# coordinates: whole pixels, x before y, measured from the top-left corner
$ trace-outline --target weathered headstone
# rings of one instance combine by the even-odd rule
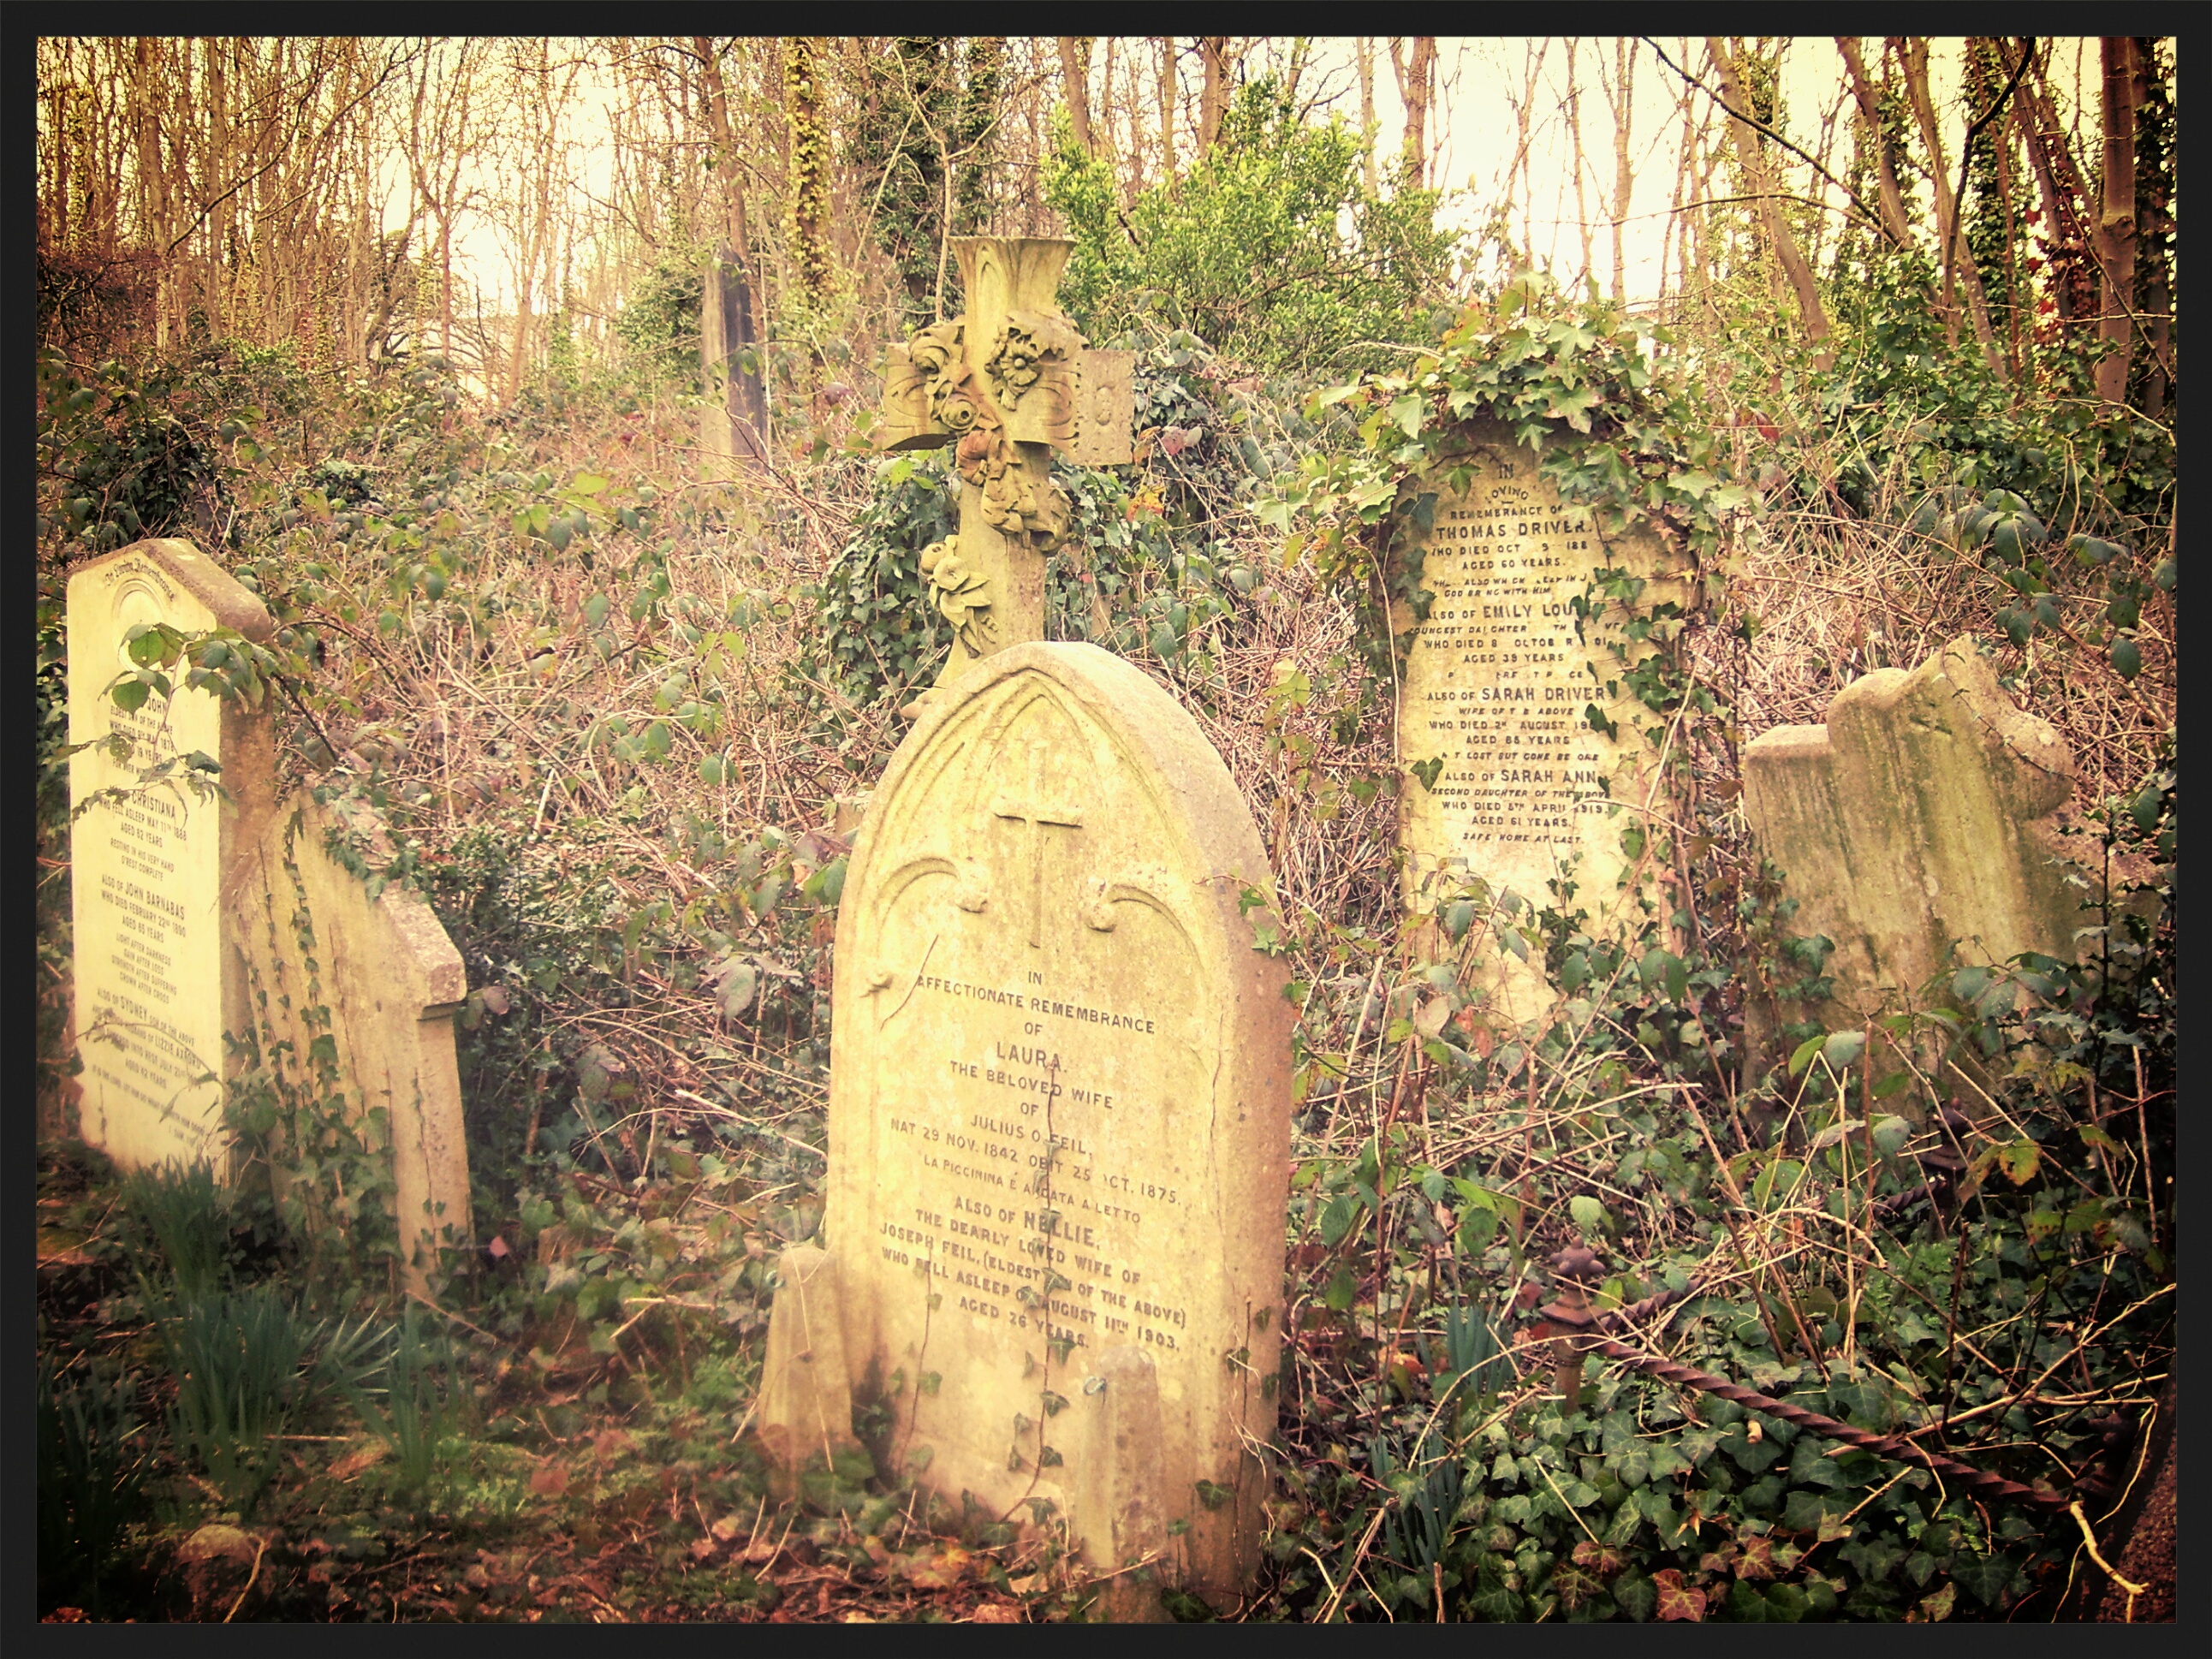
[[[919,330],[907,344],[890,347],[874,441],[880,450],[900,451],[956,444],[956,467],[963,479],[957,533],[925,550],[922,562],[931,603],[954,627],[953,647],[937,684],[944,687],[992,653],[1044,637],[1044,556],[1067,533],[1067,505],[1049,478],[1049,455],[1054,448],[1085,465],[1122,465],[1130,459],[1133,353],[1092,350],[1054,301],[1057,278],[1074,244],[1063,239],[962,238],[953,241],[968,302],[964,315]]]
[[[724,246],[708,262],[703,278],[701,315],[701,348],[705,398],[700,411],[701,443],[709,472],[726,476],[734,461],[764,458],[769,433],[763,379],[757,362],[748,371],[745,359],[759,350],[753,334],[750,289],[744,265],[733,248]]]
[[[925,714],[890,763],[858,837],[840,907],[825,1230],[835,1275],[807,1263],[813,1304],[834,1283],[855,1394],[893,1407],[888,1455],[934,1491],[1029,1527],[1050,1503],[1105,1577],[1109,1608],[1127,1618],[1156,1614],[1159,1577],[1233,1596],[1257,1563],[1265,1474],[1254,1452],[1272,1427],[1279,1339],[1290,1108],[1285,969],[1255,947],[1254,922],[1273,901],[1263,844],[1225,769],[1186,712],[1133,666],[1092,646],[1030,644],[993,654]],[[804,1402],[763,1412],[770,1431],[834,1454],[839,1426]],[[775,1386],[793,1397],[789,1362]]]
[[[1825,725],[1776,727],[1743,750],[1744,811],[1763,854],[1784,870],[1784,893],[1800,902],[1790,928],[1799,936],[1825,935],[1834,943],[1824,970],[1834,980],[1831,1000],[1811,1012],[1832,1030],[1862,1029],[1881,1015],[1921,1008],[1923,987],[1946,966],[1991,965],[2027,950],[2069,961],[2077,957],[2075,931],[2102,921],[2083,905],[2103,887],[2081,867],[2101,862],[2101,848],[2067,827],[2063,812],[2075,787],[2075,761],[2054,729],[2013,704],[1971,639],[1959,639],[1912,670],[1877,669],[1842,689],[1829,703]],[[1750,1038],[1755,1056],[1771,1064],[1770,1011],[1753,1007]]]
[[[372,902],[362,881],[333,857],[327,841],[348,822],[304,792],[280,805],[273,798],[274,756],[268,717],[203,690],[179,689],[125,713],[110,697],[134,626],[165,624],[189,635],[222,627],[266,641],[273,627],[261,602],[211,561],[180,540],[149,540],[89,562],[72,575],[69,587],[70,709],[73,802],[83,809],[71,831],[76,1039],[84,1066],[79,1119],[84,1138],[129,1168],[208,1159],[224,1178],[235,1173],[222,1116],[226,1084],[268,1090],[286,1106],[335,1111],[362,1123],[368,1145],[389,1151],[407,1279],[419,1289],[437,1269],[436,1247],[469,1237],[469,1195],[451,1017],[467,993],[461,960],[424,902],[396,889]],[[198,771],[167,763],[199,755],[217,764],[218,791]],[[374,850],[374,831],[352,831]]]
[[[242,1029],[246,1017],[226,933],[249,866],[248,850],[270,815],[271,740],[266,719],[202,691],[150,697],[134,712],[118,708],[109,693],[118,676],[136,670],[127,646],[132,627],[167,624],[191,635],[221,626],[265,642],[274,627],[262,603],[186,542],[154,539],[88,562],[70,578],[68,597],[70,736],[72,794],[71,874],[75,955],[74,1026],[82,1065],[80,1119],[84,1139],[131,1168],[207,1158],[226,1170],[221,1122],[225,1030]],[[197,752],[218,763],[227,802],[181,762]]]
[[[441,1252],[471,1245],[471,1200],[453,1019],[469,994],[463,961],[428,905],[415,893],[389,885],[373,899],[360,875],[334,856],[329,842],[335,830],[380,863],[390,857],[380,829],[298,792],[270,818],[252,848],[240,889],[231,975],[242,980],[248,1025],[233,1028],[249,1041],[233,1068],[300,1112],[332,1111],[357,1124],[369,1149],[388,1155],[404,1275],[412,1287],[426,1290],[441,1272]]]
[[[1422,585],[1435,596],[1404,664],[1397,713],[1400,756],[1407,770],[1437,769],[1431,784],[1408,775],[1401,803],[1406,901],[1426,908],[1438,880],[1463,873],[1538,905],[1548,902],[1547,881],[1571,872],[1578,903],[1601,926],[1618,902],[1621,880],[1635,862],[1623,850],[1623,830],[1641,827],[1657,781],[1656,751],[1643,732],[1650,714],[1621,684],[1621,610],[1593,592],[1599,571],[1617,568],[1644,582],[1639,606],[1686,597],[1676,562],[1656,536],[1638,527],[1616,535],[1597,528],[1588,508],[1565,505],[1538,471],[1539,455],[1496,424],[1475,423],[1467,454],[1407,489],[1437,491],[1431,528],[1419,538]],[[1495,1003],[1517,1018],[1532,1013],[1541,988],[1532,970],[1505,960],[1492,988]],[[1452,492],[1442,479],[1461,465],[1471,474],[1464,491]],[[1646,643],[1631,647],[1633,661],[1656,647]],[[1612,725],[1609,732],[1592,724],[1592,709]]]

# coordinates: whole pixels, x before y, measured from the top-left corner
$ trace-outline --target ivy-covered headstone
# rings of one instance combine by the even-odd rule
[[[1406,485],[1405,588],[1430,595],[1401,665],[1396,726],[1405,781],[1400,822],[1407,904],[1425,912],[1465,887],[1501,908],[1492,980],[1492,1004],[1516,1018],[1534,1013],[1543,982],[1528,963],[1534,907],[1553,903],[1553,882],[1573,884],[1563,910],[1587,909],[1593,933],[1639,893],[1654,822],[1668,815],[1660,763],[1663,725],[1639,694],[1639,678],[1679,623],[1690,591],[1680,559],[1648,527],[1608,530],[1601,514],[1563,501],[1558,486],[1539,473],[1540,454],[1501,424],[1475,418],[1421,476]],[[1394,634],[1415,618],[1394,615]]]

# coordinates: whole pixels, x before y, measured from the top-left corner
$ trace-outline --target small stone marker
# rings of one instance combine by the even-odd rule
[[[1571,865],[1576,900],[1601,925],[1617,903],[1620,881],[1634,862],[1623,854],[1622,830],[1638,823],[1656,777],[1656,750],[1642,733],[1650,713],[1618,684],[1622,665],[1607,647],[1620,639],[1619,606],[1608,605],[1577,634],[1576,612],[1601,568],[1622,568],[1646,582],[1639,605],[1685,598],[1686,588],[1660,538],[1638,526],[1616,536],[1600,532],[1587,508],[1565,505],[1538,471],[1538,455],[1495,423],[1477,423],[1465,463],[1473,475],[1463,494],[1438,488],[1431,530],[1422,538],[1422,585],[1435,596],[1404,665],[1398,709],[1399,753],[1407,769],[1438,765],[1432,786],[1408,775],[1400,807],[1406,902],[1425,909],[1434,902],[1434,878],[1454,859],[1498,896],[1509,890],[1538,907],[1551,902],[1546,884]],[[1511,959],[1500,963],[1492,998],[1515,1018],[1534,1012],[1543,986],[1532,970]],[[1613,724],[1611,735],[1591,726],[1592,707]]]
[[[1775,727],[1743,749],[1744,811],[1763,854],[1784,871],[1784,893],[1800,901],[1790,931],[1834,941],[1826,969],[1834,981],[1831,1001],[1812,1012],[1832,1030],[1862,1028],[1881,1015],[1922,1006],[1922,988],[1945,966],[1992,965],[2026,950],[2074,961],[2076,930],[2102,921],[2087,903],[2104,884],[2083,873],[2101,860],[2101,847],[2068,827],[2061,811],[2074,791],[2075,763],[2052,727],[2015,707],[1970,638],[1955,641],[1912,670],[1877,669],[1842,689],[1829,703],[1825,725]],[[1773,1064],[1769,1012],[1753,1007],[1750,1044],[1759,1061]]]
[[[1266,1474],[1252,1451],[1272,1429],[1280,1332],[1290,1106],[1285,969],[1253,945],[1273,896],[1262,842],[1225,769],[1187,713],[1135,668],[1093,646],[1031,644],[994,653],[927,711],[894,757],[861,828],[839,910],[826,1218],[855,1395],[889,1401],[896,1472],[1027,1527],[1056,1509],[1105,1583],[1104,1607],[1121,1617],[1156,1617],[1162,1579],[1233,1597],[1257,1564]],[[803,1401],[763,1413],[768,1437],[821,1440],[818,1415]]]
[[[1092,350],[1054,301],[1057,279],[1074,244],[1063,239],[955,238],[968,308],[964,315],[919,330],[908,344],[890,347],[874,441],[879,450],[902,451],[954,443],[962,485],[958,532],[923,552],[930,602],[955,628],[952,651],[936,684],[946,686],[981,659],[1016,644],[1043,639],[1043,556],[1066,536],[1068,505],[1048,477],[1052,448],[1087,466],[1129,462],[1133,353]]]
[[[85,807],[71,830],[76,1036],[84,1066],[80,1114],[83,1138],[129,1169],[208,1159],[222,1180],[234,1175],[222,1116],[225,1082],[271,1088],[287,1103],[343,1099],[348,1116],[381,1111],[384,1127],[367,1138],[391,1152],[407,1280],[419,1290],[431,1284],[437,1243],[469,1239],[469,1194],[451,1015],[467,993],[461,960],[425,903],[396,889],[372,902],[362,881],[331,859],[325,838],[345,820],[304,792],[280,808],[273,800],[274,752],[268,717],[205,691],[181,690],[125,713],[109,696],[134,625],[165,623],[191,635],[219,627],[266,641],[273,625],[258,599],[187,542],[152,539],[87,563],[70,577],[68,604],[70,732],[72,804]],[[166,761],[198,753],[217,763],[222,793],[153,772]]]

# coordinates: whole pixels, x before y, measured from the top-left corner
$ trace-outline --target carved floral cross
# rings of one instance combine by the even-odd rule
[[[908,344],[890,347],[874,443],[882,451],[902,451],[952,444],[962,486],[957,534],[932,545],[921,556],[933,603],[955,628],[953,651],[937,684],[946,684],[974,661],[1012,645],[1043,638],[1043,556],[1063,540],[1068,527],[1068,504],[1049,479],[1049,453],[1089,465],[1126,464],[1130,459],[1132,352],[1093,351],[1054,301],[1057,280],[1073,244],[1063,239],[955,238],[954,242],[969,304],[964,315],[919,330]]]

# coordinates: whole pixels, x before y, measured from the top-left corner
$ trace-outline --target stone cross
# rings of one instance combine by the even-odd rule
[[[1086,465],[1118,465],[1131,460],[1133,352],[1092,350],[1054,301],[1057,279],[1074,244],[1063,239],[973,237],[953,240],[969,306],[963,316],[923,328],[906,344],[890,347],[875,443],[887,453],[956,444],[956,465],[962,481],[957,532],[925,550],[921,558],[931,603],[954,627],[954,645],[937,684],[945,686],[980,659],[1010,646],[1043,639],[1043,558],[1068,532],[1068,505],[1049,479],[1051,450]]]
[[[1042,831],[1048,828],[1080,828],[1083,820],[1078,809],[1047,799],[1041,781],[1046,762],[1042,743],[1032,743],[1029,756],[1030,788],[1025,799],[1002,792],[994,796],[989,811],[998,818],[1022,823],[1030,830],[1030,869],[1028,940],[1031,948],[1042,948],[1042,936],[1045,840]]]

